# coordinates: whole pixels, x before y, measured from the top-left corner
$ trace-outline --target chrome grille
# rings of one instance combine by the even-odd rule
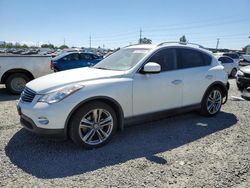
[[[33,100],[36,94],[34,91],[26,87],[25,87],[21,95],[21,99],[22,101],[31,103]]]

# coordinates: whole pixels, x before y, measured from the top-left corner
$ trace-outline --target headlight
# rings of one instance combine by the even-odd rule
[[[44,102],[49,104],[56,103],[62,100],[70,95],[71,95],[85,86],[81,85],[73,85],[75,86],[71,86],[65,87],[57,91],[50,93],[47,94],[41,97],[38,101],[39,102]]]
[[[243,72],[239,70],[239,72],[238,70],[236,76],[243,77],[244,75],[244,73]]]

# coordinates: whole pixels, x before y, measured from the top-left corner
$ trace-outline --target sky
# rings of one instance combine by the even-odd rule
[[[250,43],[250,0],[148,0],[46,0],[0,0],[0,41],[24,43],[30,45],[39,45],[45,43],[50,43],[59,46],[65,43],[67,46],[90,47],[90,35],[91,37],[91,46],[96,47],[115,48],[137,43],[140,36],[140,28],[142,31],[142,36],[151,39],[154,44],[167,41],[179,41],[180,36],[185,35],[189,42],[198,43],[206,47],[216,47],[217,39],[219,39],[219,48],[240,49]]]

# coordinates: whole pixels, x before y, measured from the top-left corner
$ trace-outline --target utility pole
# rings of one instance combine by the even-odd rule
[[[64,39],[64,43],[63,43],[65,47],[65,37]]]
[[[217,38],[216,51],[218,49],[220,38]]]
[[[141,44],[142,40],[142,29],[140,27],[140,33],[139,44]]]
[[[90,34],[89,41],[89,45],[91,49],[91,36]]]

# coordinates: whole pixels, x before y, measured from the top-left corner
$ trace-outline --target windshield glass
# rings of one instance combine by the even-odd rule
[[[103,69],[114,70],[123,71],[128,70],[135,66],[147,53],[149,50],[150,49],[132,48],[126,48],[118,51],[109,56],[94,66],[94,68]]]

